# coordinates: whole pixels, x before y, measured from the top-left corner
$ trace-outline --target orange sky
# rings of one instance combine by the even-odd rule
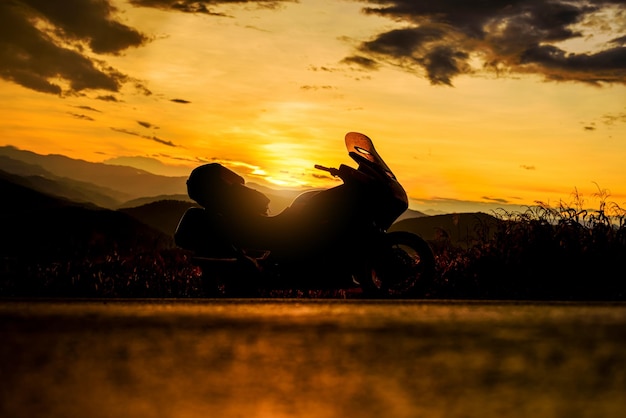
[[[590,199],[599,188],[609,190],[611,200],[626,208],[626,7],[621,1],[575,2],[481,2],[478,9],[469,2],[450,0],[429,5],[411,1],[260,1],[220,2],[159,0],[46,2],[38,0],[22,0],[0,4],[0,95],[3,105],[0,127],[0,145],[12,145],[40,153],[57,153],[87,160],[134,164],[166,175],[187,175],[191,168],[209,160],[219,160],[252,181],[284,186],[330,185],[319,180],[314,163],[334,166],[350,162],[342,142],[346,131],[366,133],[409,193],[413,209],[451,211],[484,210],[509,204],[568,201],[575,188]]]

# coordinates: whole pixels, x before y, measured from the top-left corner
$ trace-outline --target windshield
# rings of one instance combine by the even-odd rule
[[[349,132],[345,137],[346,146],[350,155],[359,165],[359,169],[369,174],[376,172],[379,180],[383,180],[379,183],[387,192],[379,199],[377,199],[374,210],[378,224],[382,226],[386,229],[394,222],[394,220],[408,208],[408,198],[405,191],[389,168],[376,151],[370,138],[362,134],[354,132]]]
[[[395,176],[376,151],[370,138],[360,133],[354,132],[349,132],[345,137],[345,141],[348,152],[352,155],[353,153],[377,165],[384,170],[389,177],[396,180]],[[354,159],[359,163],[358,159]]]

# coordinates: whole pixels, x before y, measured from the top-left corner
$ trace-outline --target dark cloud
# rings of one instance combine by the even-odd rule
[[[319,67],[313,66],[309,66],[309,70],[316,72],[318,71],[329,72],[334,72],[341,71],[335,68],[332,68],[324,66]]]
[[[299,88],[302,90],[309,91],[328,90],[332,90],[336,88],[335,87],[328,85],[303,85]]]
[[[499,203],[506,204],[510,203],[510,201],[506,199],[502,198],[498,198],[487,196],[482,196],[482,199],[489,202],[495,203]]]
[[[130,0],[130,3],[136,6],[149,7],[165,10],[172,10],[190,13],[198,13],[216,16],[228,16],[222,12],[217,12],[212,8],[224,4],[228,5],[233,4],[251,4],[266,8],[277,8],[280,4],[291,0]]]
[[[187,104],[191,103],[190,101],[182,99],[172,99],[169,101],[175,102],[173,103]]]
[[[113,102],[119,102],[119,100],[113,95],[101,95],[96,98],[99,100]]]
[[[86,89],[98,89],[117,91],[127,79],[124,75],[87,55],[87,48],[96,53],[103,54],[116,54],[129,47],[141,45],[148,40],[145,36],[115,19],[115,10],[107,0],[66,0],[62,1],[36,0],[14,0],[0,2],[0,77],[37,91],[54,94],[73,93]]]
[[[370,70],[375,70],[379,68],[380,64],[373,59],[357,55],[347,57],[342,60],[342,63],[349,64],[357,64],[357,65]]]
[[[148,122],[144,121],[137,121],[138,124],[146,128],[159,129],[158,127]]]
[[[175,143],[160,138],[155,136],[143,135],[134,131],[123,128],[117,128],[111,127],[110,129],[116,132],[118,132],[154,141],[167,146],[174,147],[179,147]]]
[[[147,88],[144,84],[136,82],[135,84],[135,88],[142,94],[146,96],[150,96],[152,95],[152,91]]]
[[[617,124],[626,123],[626,112],[622,112],[617,114],[613,113],[607,114],[602,117],[602,120],[604,124],[609,125],[613,125]]]
[[[96,120],[91,117],[83,114],[79,114],[71,112],[69,112],[67,113],[74,117],[76,117],[75,118],[89,121],[93,121]]]
[[[607,19],[613,19],[617,22],[626,20],[626,4],[621,0],[599,0],[592,2],[581,0],[562,1],[558,0],[490,0],[475,2],[460,0],[445,0],[434,2],[419,2],[411,0],[362,0],[373,5],[364,9],[365,13],[379,15],[405,23],[406,27],[381,33],[360,44],[358,53],[345,59],[343,63],[354,64],[367,69],[375,69],[382,63],[392,63],[412,72],[423,74],[434,84],[451,84],[454,77],[484,69],[494,71],[499,74],[526,73],[542,75],[547,80],[584,82],[589,83],[626,83],[626,35],[619,33],[596,52],[571,53],[560,48],[557,43],[582,38],[583,34],[577,29],[584,26],[590,31],[595,29],[608,30]],[[471,68],[471,60],[482,61],[483,69]],[[613,24],[621,30],[626,30],[626,25]]]
[[[200,157],[183,157],[175,156],[167,154],[160,153],[153,156],[158,157],[162,157],[174,160],[197,163],[206,163],[210,161],[210,160]]]
[[[112,130],[116,132],[122,133],[135,136],[141,137],[142,135],[138,133],[127,129],[121,128],[117,128],[111,127],[111,131]]]
[[[213,11],[207,7],[207,3],[215,3],[208,1],[199,1],[185,0],[181,1],[177,0],[130,0],[131,4],[138,6],[157,8],[165,10],[173,10],[190,13],[199,13],[217,16],[226,16],[225,14]]]
[[[152,140],[159,143],[172,147],[177,147],[177,145],[170,141],[164,140],[155,136],[149,137],[144,136],[144,137]]]
[[[74,106],[77,108],[94,112],[102,113],[99,110],[89,106],[82,105],[80,106]]]

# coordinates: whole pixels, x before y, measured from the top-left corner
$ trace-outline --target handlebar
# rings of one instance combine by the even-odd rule
[[[317,169],[328,172],[334,177],[338,177],[347,183],[348,182],[352,183],[355,181],[362,183],[366,183],[371,180],[371,177],[350,166],[344,165],[346,164],[341,164],[339,168],[325,167],[326,166],[317,165],[313,166]]]
[[[330,167],[327,167],[320,165],[317,164],[313,167],[320,170],[325,171],[329,173],[334,177],[338,177],[340,174],[340,173],[339,169],[334,168]]]

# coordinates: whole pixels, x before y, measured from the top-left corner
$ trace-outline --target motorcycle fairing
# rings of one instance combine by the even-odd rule
[[[348,132],[345,137],[345,143],[350,156],[358,163],[362,163],[362,159],[364,159],[379,166],[389,177],[395,180],[395,176],[377,152],[370,138],[363,134],[355,132]]]
[[[382,182],[386,185],[385,189],[391,191],[391,199],[385,199],[392,207],[387,206],[382,208],[377,208],[378,215],[380,226],[387,230],[391,223],[408,208],[408,198],[405,191],[391,170],[377,152],[371,139],[365,135],[357,132],[348,132],[345,137],[345,144],[350,156],[359,164],[359,169],[365,172],[372,173],[376,175],[378,181]]]

